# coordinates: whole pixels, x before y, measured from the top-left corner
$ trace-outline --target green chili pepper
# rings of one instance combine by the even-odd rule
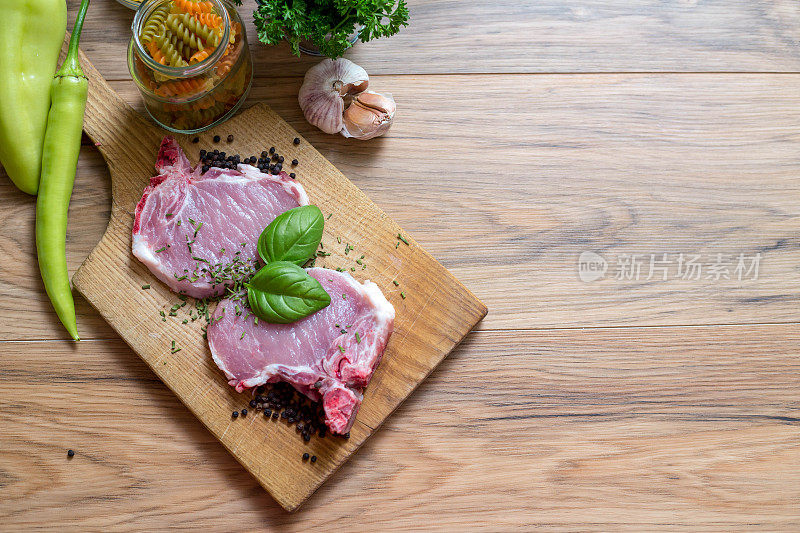
[[[68,208],[74,182],[80,146],[85,106],[88,94],[88,81],[81,68],[78,55],[78,46],[83,23],[89,4],[89,0],[82,0],[70,40],[66,58],[51,83],[51,104],[44,141],[40,187],[36,210],[36,241],[39,266],[46,291],[60,320],[74,340],[78,340],[74,304],[67,271],[65,246]]]
[[[0,161],[9,177],[17,187],[29,194],[37,194],[41,167],[43,141],[50,102],[50,86],[66,31],[67,17],[66,1],[62,0],[17,0],[1,2],[0,19]]]

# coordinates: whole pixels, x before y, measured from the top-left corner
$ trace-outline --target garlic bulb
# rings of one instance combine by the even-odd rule
[[[396,104],[391,95],[384,95],[370,91],[366,91],[357,95],[350,106],[344,111],[344,126],[341,131],[342,135],[362,140],[370,139],[384,134],[391,127],[396,109]]]
[[[309,69],[306,74],[298,96],[298,101],[306,119],[326,133],[333,134],[342,130],[344,124],[343,115],[345,104],[345,99],[365,90],[370,82],[365,70],[347,59],[340,58],[335,60],[326,59]]]

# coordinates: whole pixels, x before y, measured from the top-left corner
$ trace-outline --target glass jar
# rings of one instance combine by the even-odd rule
[[[128,63],[130,72],[143,98],[146,110],[154,121],[168,130],[179,133],[194,133],[208,129],[226,120],[236,112],[248,94],[253,76],[252,61],[244,26],[235,8],[225,0],[204,0],[198,3],[191,0],[149,0],[142,3],[135,15],[132,27],[133,34],[128,50]],[[217,28],[203,27],[216,33],[220,44],[212,51],[198,35],[182,34],[193,45],[183,44],[184,40],[176,35],[166,23],[161,24],[150,39],[142,39],[142,30],[153,14],[178,12],[175,16],[195,17],[180,11],[176,4],[195,6],[201,4],[212,8],[211,15],[217,23]],[[170,48],[170,39],[175,53],[172,57],[177,66],[171,66],[161,50]],[[201,44],[209,55],[204,58],[198,52]]]
[[[324,57],[316,43],[308,40],[301,40],[298,47],[301,52],[316,57]],[[361,29],[355,30],[347,37],[351,48],[358,42]]]
[[[140,6],[141,2],[140,0],[117,0],[119,3],[131,9],[136,10]]]

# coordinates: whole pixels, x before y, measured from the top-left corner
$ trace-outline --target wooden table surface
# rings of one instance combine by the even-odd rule
[[[316,60],[256,44],[250,20],[253,0],[242,8],[256,60],[256,78],[249,101],[270,104],[490,307],[488,317],[336,475],[295,515],[282,511],[83,299],[77,298],[81,343],[68,343],[39,281],[33,242],[34,201],[0,179],[0,529],[116,530],[178,528],[297,531],[348,526],[357,530],[475,530],[586,529],[797,530],[800,526],[800,27],[800,4],[795,0],[473,0],[409,0],[412,24],[392,39],[358,45],[348,56],[368,69],[373,89],[394,93],[400,111],[388,137],[363,143],[323,134],[305,122],[295,100],[303,73]],[[111,209],[108,173],[100,154],[87,143],[82,150],[68,227],[68,264],[73,273],[103,233]],[[105,77],[136,109],[143,109],[124,60],[132,12],[109,0],[94,1],[84,30],[83,49]],[[581,252],[596,252],[608,263],[603,279],[582,282],[578,267]],[[78,1],[69,0],[71,22]]]

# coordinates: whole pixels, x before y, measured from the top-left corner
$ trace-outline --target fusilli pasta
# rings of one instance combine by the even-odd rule
[[[195,52],[192,48],[170,30],[166,30],[163,34],[159,35],[154,40],[163,51],[164,41],[166,41],[177,50],[180,55],[184,60],[188,60]]]
[[[181,14],[170,14],[167,18],[167,26],[187,44],[197,50],[201,49],[207,46],[217,47],[220,42],[220,38],[218,34],[210,28],[187,13]]]
[[[165,57],[161,52],[157,44],[153,41],[148,41],[146,45],[150,54],[155,61],[163,65],[167,65],[167,61]]]
[[[221,28],[223,20],[222,16],[212,13],[192,13],[193,18],[204,24],[210,28],[216,29]]]
[[[213,12],[214,8],[212,3],[208,1],[186,0],[173,0],[174,4],[173,13],[187,13],[191,14],[196,13],[209,13]]]
[[[137,67],[143,91],[148,91],[152,98],[145,98],[145,105],[155,120],[177,130],[189,130],[208,127],[236,107],[245,94],[252,76],[252,65],[247,57],[243,58],[244,31],[237,13],[225,13],[214,8],[214,4],[206,0],[164,0],[141,27],[140,40],[147,52],[158,63],[173,67],[188,67],[194,75],[189,79],[180,74],[176,77],[171,69],[162,69],[137,57]],[[230,20],[229,41],[223,37],[227,20]],[[216,60],[205,69],[198,64],[212,63],[212,56]]]
[[[204,47],[200,38],[189,28],[183,23],[180,14],[170,14],[167,18],[167,27],[176,35],[188,46],[196,50],[202,49]]]
[[[217,63],[216,72],[219,77],[225,76],[231,69],[237,58],[237,54],[229,53],[233,51],[234,45],[228,45],[226,52],[222,59]]]
[[[190,78],[192,79],[176,80],[165,83],[162,83],[160,87],[155,90],[156,94],[166,97],[185,96],[201,92],[207,88],[209,80],[197,78]]]
[[[189,58],[189,64],[200,62],[208,58],[215,49],[208,47],[196,52]]]
[[[169,13],[169,4],[161,4],[150,16],[144,25],[140,34],[140,40],[145,43],[151,41],[164,30],[166,19]]]
[[[160,51],[166,59],[167,63],[173,67],[184,67],[188,65],[181,52],[185,46],[184,42],[180,42],[180,49],[175,45],[170,37],[175,37],[175,42],[178,43],[177,36],[174,36],[165,32],[165,33],[156,38],[156,42]]]

